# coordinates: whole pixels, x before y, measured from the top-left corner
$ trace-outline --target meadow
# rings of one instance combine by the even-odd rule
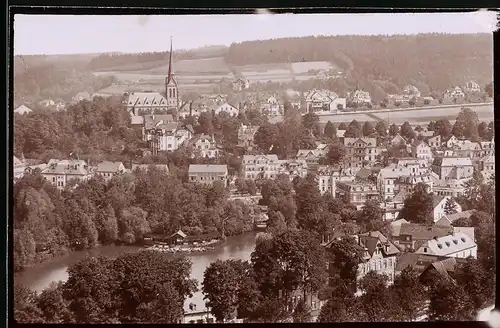
[[[338,67],[329,62],[323,61],[309,61],[307,62],[296,62],[291,64],[293,72],[296,74],[307,73],[310,69],[317,70],[322,70],[338,68]]]

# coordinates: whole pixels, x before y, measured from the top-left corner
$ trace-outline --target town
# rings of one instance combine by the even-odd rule
[[[114,258],[88,257],[70,267],[68,279],[38,293],[16,283],[15,317],[18,322],[55,323],[182,323],[264,322],[459,321],[475,320],[477,312],[495,303],[495,149],[491,84],[481,86],[472,79],[456,82],[441,94],[420,91],[414,84],[401,85],[402,94],[391,94],[381,101],[374,101],[369,93],[358,86],[341,96],[332,89],[313,87],[306,92],[285,88],[273,92],[257,90],[244,75],[234,76],[225,93],[181,92],[181,84],[176,75],[172,39],[163,86],[157,90],[114,94],[79,92],[70,103],[43,100],[34,110],[24,103],[14,109],[13,205],[14,225],[14,271],[19,272],[64,254],[110,245],[126,245],[140,249]],[[207,265],[198,287],[191,275],[192,264],[188,254],[212,252],[228,239],[258,231],[250,258],[215,260]],[[342,71],[320,70],[314,78],[320,80],[342,78]],[[202,295],[196,302],[190,300],[196,292]]]

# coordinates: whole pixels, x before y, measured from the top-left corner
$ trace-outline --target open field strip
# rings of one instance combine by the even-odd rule
[[[333,69],[338,67],[334,65],[330,62],[324,61],[309,61],[307,62],[295,62],[291,64],[293,72],[297,74],[303,73],[307,73],[311,69],[315,70],[328,69]]]
[[[212,57],[214,58],[209,58],[186,60],[174,61],[173,65],[175,73],[211,73],[209,72],[229,74],[230,71],[223,57]],[[148,70],[148,72],[152,73],[161,74],[168,74],[168,61],[164,61],[162,65]]]

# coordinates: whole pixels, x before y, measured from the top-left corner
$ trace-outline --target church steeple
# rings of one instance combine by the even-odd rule
[[[165,80],[165,91],[167,102],[167,106],[171,108],[178,108],[179,102],[179,97],[177,85],[177,82],[174,75],[173,66],[173,56],[172,37],[171,40],[169,57],[168,74]]]

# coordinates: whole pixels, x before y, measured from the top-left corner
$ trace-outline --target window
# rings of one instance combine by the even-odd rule
[[[424,253],[427,253],[427,248],[425,246],[423,249]]]
[[[56,182],[56,177],[53,177],[52,181],[55,182]]]

